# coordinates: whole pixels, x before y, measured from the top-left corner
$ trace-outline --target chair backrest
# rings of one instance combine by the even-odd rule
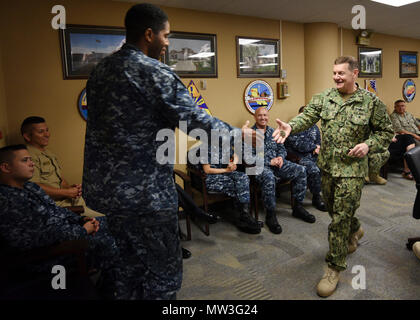
[[[405,158],[407,162],[407,164],[417,184],[420,184],[420,146],[418,146],[414,148],[405,153]]]
[[[198,157],[200,156],[198,147],[194,147],[188,151],[187,158],[187,170],[191,180],[191,186],[197,190],[201,190],[203,181],[202,181],[204,174],[201,164],[192,164],[189,159],[190,159],[189,154],[192,153],[196,155]]]

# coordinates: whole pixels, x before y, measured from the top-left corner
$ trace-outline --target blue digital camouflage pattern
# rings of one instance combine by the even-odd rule
[[[273,140],[272,136],[274,129],[267,125],[264,137],[264,168],[262,174],[256,175],[256,179],[259,184],[262,191],[262,195],[265,208],[269,210],[274,210],[276,205],[276,185],[277,181],[292,180],[292,196],[298,203],[302,203],[306,193],[307,186],[306,171],[305,167],[286,160],[287,152],[283,144],[278,144]],[[280,168],[271,166],[271,160],[277,157],[283,157],[283,166]],[[247,158],[251,153],[254,157],[256,149],[252,148],[252,153],[249,150],[250,146],[245,144],[244,148],[249,149],[244,151],[246,163],[251,163]],[[255,123],[252,129],[256,130],[257,128]]]
[[[238,202],[242,204],[250,203],[250,198],[249,177],[244,172],[236,171],[217,174],[206,174],[206,179],[205,181],[208,191],[215,192],[219,192],[233,198]],[[211,159],[210,164],[210,168],[226,168],[227,166],[226,162],[233,158],[234,152],[232,142],[229,143],[229,153],[225,150],[229,158],[225,160],[223,154],[224,149],[220,138],[219,145],[210,145],[208,149],[209,151],[208,159]]]
[[[317,162],[318,155],[313,153],[317,146],[317,145],[321,146],[321,137],[320,132],[316,124],[310,128],[302,132],[289,136],[286,140],[284,144],[288,152],[296,154],[300,159],[298,162],[301,165],[305,166],[307,175],[307,181],[308,187],[312,194],[319,194],[321,190],[321,174],[316,162]]]
[[[158,131],[165,128],[175,130],[180,121],[187,121],[188,131],[199,127],[206,130],[217,129],[232,130],[231,126],[211,116],[195,105],[186,88],[177,75],[166,65],[145,55],[133,45],[125,44],[122,49],[102,60],[91,74],[87,84],[87,96],[89,107],[89,114],[86,131],[83,182],[83,194],[87,205],[96,211],[109,213],[132,212],[136,215],[158,211],[176,212],[178,206],[173,176],[173,164],[158,164],[156,157],[156,151],[163,142],[156,141]],[[236,131],[241,134],[240,128]]]
[[[167,299],[182,286],[182,260],[178,232],[177,210],[178,206],[177,196],[173,175],[173,163],[158,163],[156,151],[165,142],[157,141],[157,134],[162,129],[175,130],[180,121],[186,121],[188,131],[198,128],[206,130],[209,136],[211,129],[234,130],[234,134],[241,134],[241,129],[235,129],[196,106],[184,85],[179,78],[167,65],[147,56],[136,47],[126,43],[120,50],[102,60],[92,72],[87,83],[87,97],[89,108],[86,133],[83,180],[83,194],[87,205],[95,210],[107,213],[108,223],[120,249],[122,258],[126,259],[122,276],[132,282],[127,287],[127,299]]]
[[[207,174],[205,183],[208,191],[215,192],[219,192],[233,198],[238,202],[242,204],[250,203],[250,198],[249,177],[243,172],[238,171],[234,171],[220,174]]]
[[[286,140],[284,144],[286,150],[294,153],[300,157],[304,157],[308,156],[313,155],[313,151],[316,149],[317,145],[321,146],[321,137],[320,132],[317,125],[313,125],[313,126],[306,130],[289,136]]]
[[[119,251],[114,239],[107,231],[107,225],[104,217],[96,218],[100,223],[100,227],[97,233],[92,236],[88,235],[86,230],[83,226],[83,218],[64,208],[57,206],[54,202],[36,183],[26,182],[22,190],[8,185],[0,184],[0,235],[8,247],[20,251],[24,251],[36,248],[48,246],[65,241],[83,239],[88,239],[88,247],[87,258],[91,265],[101,269],[104,278],[112,288],[106,288],[117,292],[117,299],[121,295],[122,285],[117,278],[119,271],[120,258]],[[51,268],[53,264],[61,263],[59,259],[54,262],[44,266],[36,266],[36,270],[42,270],[51,274]]]
[[[121,298],[125,300],[147,300],[174,299],[182,283],[182,253],[179,238],[179,232],[177,220],[177,215],[172,212],[156,212],[143,214],[137,217],[129,213],[120,212],[120,214],[107,217],[109,224],[109,228],[112,233],[117,235],[116,240],[117,244],[120,249],[123,268],[121,272],[121,279],[124,289],[124,294]],[[167,218],[172,215],[172,219]]]

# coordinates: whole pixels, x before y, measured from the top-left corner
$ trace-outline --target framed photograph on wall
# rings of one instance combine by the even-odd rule
[[[164,60],[169,67],[181,77],[188,78],[217,78],[217,40],[215,34],[188,33],[184,32],[171,32],[169,36],[169,41],[170,43],[165,53]]]
[[[418,77],[418,56],[417,52],[407,51],[399,51],[399,77],[401,78],[405,78]]]
[[[378,78],[382,78],[382,49],[378,48],[362,47],[358,47],[359,73],[359,77]]]
[[[237,63],[237,77],[280,77],[280,71],[279,40],[274,39],[254,38],[237,36],[236,39]]]
[[[125,29],[116,27],[89,26],[81,25],[66,25],[66,29],[59,29],[62,58],[63,74],[64,79],[87,79],[91,71],[101,59],[120,49],[125,42]]]

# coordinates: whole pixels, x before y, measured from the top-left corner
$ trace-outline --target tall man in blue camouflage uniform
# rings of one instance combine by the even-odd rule
[[[312,199],[312,203],[319,211],[327,211],[321,195],[321,174],[320,170],[316,164],[321,144],[321,136],[317,125],[313,125],[312,127],[302,132],[289,136],[286,140],[284,144],[288,153],[294,153],[299,159],[298,163],[306,168],[308,187],[313,196]],[[303,106],[299,109],[299,113],[303,112],[305,106]]]
[[[106,223],[102,217],[95,218],[91,217],[81,217],[64,208],[57,206],[51,198],[35,183],[29,181],[34,173],[34,164],[25,145],[12,145],[0,149],[0,235],[8,247],[14,250],[23,251],[52,245],[65,241],[83,239],[88,240],[88,257],[91,262],[91,267],[101,268],[103,284],[100,290],[104,298],[112,299],[120,294],[122,284],[117,282],[116,274],[119,273],[119,250],[113,237],[108,233]],[[30,266],[31,269],[51,275],[51,269],[54,264],[67,264],[67,260],[58,259],[41,265]]]
[[[306,170],[304,166],[286,160],[287,152],[283,144],[278,144],[271,138],[275,130],[268,125],[269,116],[268,111],[265,107],[261,107],[255,110],[254,117],[256,122],[252,128],[254,130],[259,129],[264,130],[264,168],[262,172],[256,176],[257,183],[260,185],[264,206],[266,209],[266,223],[272,233],[279,234],[283,231],[277,219],[275,210],[276,204],[276,182],[279,180],[291,180],[292,186],[292,197],[293,201],[292,206],[293,208],[292,215],[309,223],[314,223],[317,219],[304,209],[302,205],[306,192],[307,186]],[[249,151],[245,154],[251,154]]]
[[[289,134],[293,134],[305,130],[321,119],[322,144],[318,161],[318,165],[322,171],[322,192],[329,214],[332,219],[328,229],[329,249],[326,258],[328,268],[317,287],[317,293],[324,298],[331,295],[335,290],[339,280],[339,272],[346,269],[346,254],[356,251],[357,241],[364,235],[359,221],[355,216],[355,212],[360,204],[361,193],[364,183],[364,178],[368,173],[368,152],[383,152],[387,150],[393,136],[392,125],[384,104],[377,96],[363,89],[357,87],[355,82],[359,72],[357,60],[352,57],[340,57],[335,60],[333,70],[333,79],[336,83],[336,87],[315,95],[305,108],[304,112],[286,123],[278,119],[276,121],[283,130],[273,136],[277,142],[283,142]]]
[[[162,164],[157,161],[156,151],[162,143],[156,141],[157,133],[164,128],[174,130],[181,121],[186,121],[188,129],[202,128],[210,134],[211,129],[232,130],[232,134],[249,134],[252,130],[244,126],[242,131],[210,116],[196,105],[178,76],[166,65],[158,61],[168,43],[170,28],[167,15],[158,7],[148,4],[138,4],[130,8],[125,17],[126,43],[120,50],[102,60],[92,72],[87,83],[87,98],[89,106],[86,134],[83,183],[83,192],[87,206],[98,211],[107,212],[108,225],[120,248],[126,269],[120,273],[127,289],[125,299],[174,299],[182,281],[182,260],[178,232],[177,211],[178,205],[173,173],[173,164]]]

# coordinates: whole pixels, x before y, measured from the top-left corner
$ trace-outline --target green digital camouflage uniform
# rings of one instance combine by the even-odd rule
[[[387,149],[385,152],[379,153],[373,153],[369,152],[368,154],[368,158],[369,174],[374,175],[378,175],[382,166],[387,162],[390,156],[390,153]]]
[[[340,271],[346,269],[346,260],[349,235],[357,231],[360,227],[360,223],[354,214],[360,203],[361,193],[364,182],[364,178],[368,173],[368,157],[358,158],[348,156],[349,151],[358,144],[365,142],[369,147],[369,151],[373,153],[383,152],[387,150],[393,136],[393,128],[384,104],[380,101],[378,97],[364,89],[359,88],[345,102],[336,88],[332,88],[316,95],[312,99],[301,114],[297,116],[289,122],[292,128],[291,135],[307,129],[321,119],[322,144],[317,164],[322,171],[322,190],[329,214],[332,219],[328,229],[328,234],[330,250],[325,258],[329,266]]]

